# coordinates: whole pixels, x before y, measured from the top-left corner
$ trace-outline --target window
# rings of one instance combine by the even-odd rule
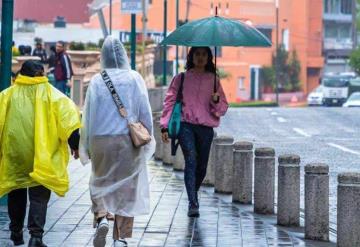
[[[344,14],[352,14],[352,0],[341,0],[341,13]]]
[[[336,38],[338,37],[337,32],[337,27],[332,25],[326,25],[325,28],[325,38]]]
[[[217,47],[216,49],[216,53],[217,53],[216,57],[222,57],[222,47]],[[213,47],[211,47],[212,53],[214,57],[215,55],[215,48]]]
[[[239,77],[238,80],[238,90],[245,90],[245,77]]]
[[[328,0],[324,0],[324,9],[325,13],[333,14],[337,14],[340,13],[340,2],[343,1],[343,0]],[[345,1],[347,1],[348,0],[344,0]],[[352,0],[349,0],[350,1]]]
[[[283,42],[282,42],[286,51],[289,51],[289,38],[290,38],[289,34],[289,30],[288,29],[284,29],[286,30],[283,30],[283,35],[282,33],[283,37]]]
[[[258,28],[259,31],[271,41],[272,41],[272,29],[268,28]]]

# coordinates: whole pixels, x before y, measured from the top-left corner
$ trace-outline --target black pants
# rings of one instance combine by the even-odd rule
[[[208,162],[210,150],[214,134],[213,128],[199,125],[195,125],[187,123],[181,123],[181,127],[179,135],[179,142],[184,155],[185,163],[185,170],[184,179],[190,205],[191,204],[198,204],[197,193],[206,175],[206,173]]]
[[[23,230],[26,213],[27,198],[27,194],[29,191],[29,197],[30,205],[28,219],[28,228],[31,235],[37,237],[42,237],[44,230],[44,226],[46,221],[47,205],[50,198],[51,193],[48,189],[43,186],[38,186],[27,189],[19,189],[11,191],[8,195],[8,211],[10,219],[10,231],[19,233]]]

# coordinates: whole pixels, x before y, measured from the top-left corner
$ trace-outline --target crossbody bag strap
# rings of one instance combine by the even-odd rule
[[[123,118],[127,119],[127,112],[119,96],[116,91],[114,86],[109,76],[105,70],[104,69],[101,73],[101,75],[106,85],[109,90],[114,101],[118,109],[120,114]]]
[[[179,102],[183,100],[183,86],[185,77],[185,73],[183,72],[182,71],[180,75],[181,77],[181,81],[178,91],[176,101]]]

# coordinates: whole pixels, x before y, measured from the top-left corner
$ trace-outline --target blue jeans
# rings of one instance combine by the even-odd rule
[[[67,87],[66,85],[67,81],[64,80],[58,81],[56,79],[55,83],[55,87],[60,91],[65,94],[66,94]]]
[[[198,200],[197,193],[205,177],[209,158],[210,150],[214,134],[213,128],[204,126],[191,124],[182,122],[179,134],[179,142],[184,155],[185,163],[185,169],[184,176],[185,184],[188,196],[189,203],[193,205],[198,205]]]

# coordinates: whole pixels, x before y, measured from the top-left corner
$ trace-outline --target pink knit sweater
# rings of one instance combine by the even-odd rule
[[[183,86],[183,98],[182,117],[182,121],[193,124],[203,125],[210,127],[218,127],[220,122],[220,116],[224,116],[228,108],[228,104],[224,93],[221,84],[217,83],[217,91],[220,95],[220,102],[215,104],[212,100],[212,97],[214,81],[214,74],[210,73],[200,73],[192,71],[186,71]],[[160,122],[161,128],[167,128],[176,99],[178,90],[181,82],[181,76],[179,74],[174,77],[168,90],[164,102],[163,113]]]

